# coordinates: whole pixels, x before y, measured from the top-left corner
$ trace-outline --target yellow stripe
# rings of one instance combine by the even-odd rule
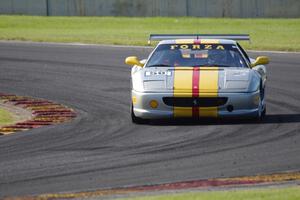
[[[192,107],[174,107],[174,117],[192,117]]]
[[[193,68],[191,67],[183,67],[185,68],[179,67],[175,67],[174,80],[174,97],[192,97],[192,84]],[[174,117],[192,117],[192,109],[191,107],[185,108],[187,107],[174,107]]]
[[[179,39],[175,40],[175,43],[178,44],[194,44],[194,39]]]
[[[219,44],[220,42],[220,40],[214,39],[201,39],[201,44]]]
[[[217,97],[218,95],[218,68],[216,67],[212,68],[201,68],[200,72],[199,89],[199,97]],[[202,117],[217,117],[218,115],[218,108],[216,107],[200,107],[199,111],[199,115]]]

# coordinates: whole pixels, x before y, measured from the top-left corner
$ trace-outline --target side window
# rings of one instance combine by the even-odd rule
[[[248,61],[250,63],[251,62],[250,59],[247,54],[244,50],[240,45],[238,42],[237,45],[241,51],[243,55]]]
[[[244,63],[246,62],[242,60],[242,58],[239,53],[234,51],[230,51],[231,56],[233,64],[232,65],[232,66],[245,67]]]

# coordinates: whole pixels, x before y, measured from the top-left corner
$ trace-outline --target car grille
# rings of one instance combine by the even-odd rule
[[[163,97],[163,101],[166,105],[170,106],[183,107],[215,107],[220,106],[226,104],[226,103],[228,99],[227,97],[185,97]]]

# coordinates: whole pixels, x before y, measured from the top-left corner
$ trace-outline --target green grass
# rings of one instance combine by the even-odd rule
[[[266,50],[300,51],[300,19],[250,19],[198,18],[176,17],[178,18],[164,18],[160,17],[150,18],[109,17],[51,17],[29,16],[8,16],[2,15],[0,18],[0,40],[18,40],[52,42],[76,42],[85,43],[108,44],[141,45],[146,45],[148,37],[150,33],[234,33],[249,33],[251,36],[252,44],[242,43],[247,49]]]
[[[13,119],[12,115],[7,110],[0,108],[0,126],[9,124],[13,123],[14,120]]]
[[[248,190],[244,189],[238,190],[216,191],[198,192],[192,192],[176,194],[159,195],[143,197],[129,198],[135,200],[300,200],[300,186],[295,187],[284,188],[262,189],[252,189]],[[126,199],[121,199],[124,200]]]

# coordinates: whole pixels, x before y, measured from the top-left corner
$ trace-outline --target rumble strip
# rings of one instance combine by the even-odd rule
[[[57,124],[69,121],[76,117],[76,114],[74,110],[63,105],[46,100],[42,99],[35,99],[30,97],[20,96],[13,95],[0,93],[0,99],[4,101],[4,103],[10,103],[16,106],[21,107],[32,112],[33,117],[29,120],[23,122],[19,122],[13,125],[4,126],[0,128],[0,135],[6,135],[20,131],[25,131],[34,128],[42,127],[43,126]]]

